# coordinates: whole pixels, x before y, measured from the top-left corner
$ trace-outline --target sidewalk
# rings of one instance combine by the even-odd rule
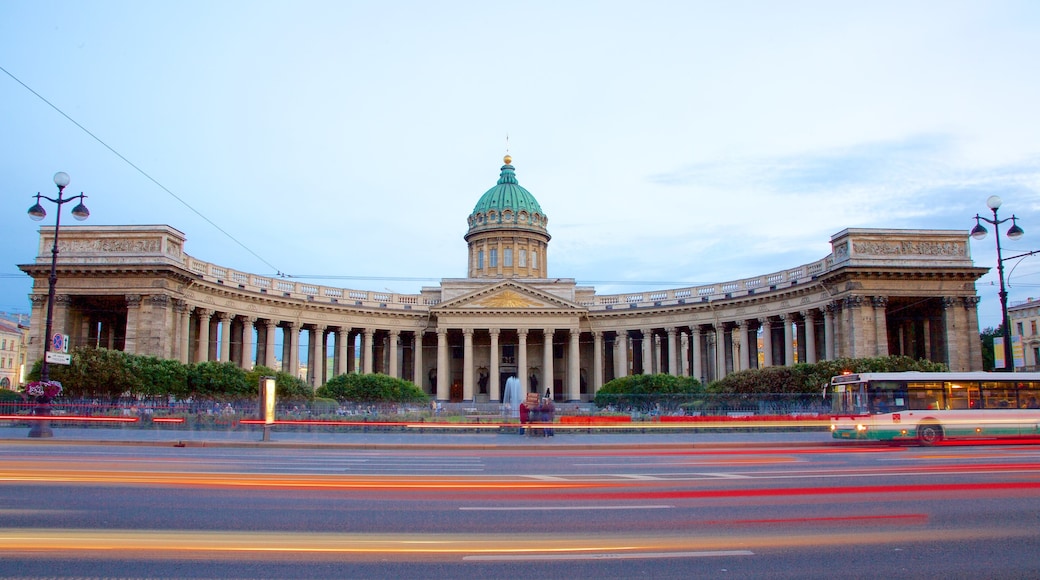
[[[29,427],[0,426],[0,444],[92,445],[120,445],[215,447],[271,447],[358,448],[424,448],[450,446],[475,449],[520,448],[585,449],[599,447],[663,447],[685,449],[697,447],[758,446],[802,446],[839,444],[826,432],[794,432],[722,430],[707,432],[632,433],[571,431],[556,428],[554,437],[528,437],[496,430],[484,432],[450,433],[427,430],[420,431],[314,432],[272,429],[269,441],[263,441],[263,429],[259,427],[241,427],[225,430],[190,430],[166,428],[80,428],[73,426],[52,426],[54,438],[28,438]]]

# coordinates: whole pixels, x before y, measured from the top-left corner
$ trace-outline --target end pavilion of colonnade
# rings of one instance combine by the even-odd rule
[[[508,156],[497,184],[481,197],[468,219],[468,278],[446,279],[413,295],[320,286],[257,275],[198,260],[185,252],[186,236],[170,226],[63,226],[60,237],[54,331],[69,335],[72,346],[98,346],[185,362],[230,361],[247,369],[259,364],[303,376],[315,387],[344,372],[381,373],[410,380],[441,401],[500,402],[506,377],[517,376],[530,392],[550,391],[559,401],[588,401],[607,380],[637,373],[671,373],[710,382],[738,370],[846,357],[903,355],[945,363],[957,371],[982,370],[975,281],[988,270],[973,265],[966,231],[936,230],[845,229],[831,237],[831,253],[812,263],[745,279],[709,285],[604,296],[572,279],[547,277],[548,221],[534,197],[518,184]],[[43,227],[36,261],[19,267],[34,278],[29,360],[42,358],[53,227]],[[307,333],[307,350],[301,353],[302,333]]]

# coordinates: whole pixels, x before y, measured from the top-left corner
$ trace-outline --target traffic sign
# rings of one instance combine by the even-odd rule
[[[46,354],[46,361],[50,364],[71,365],[71,355],[57,352],[48,351]]]

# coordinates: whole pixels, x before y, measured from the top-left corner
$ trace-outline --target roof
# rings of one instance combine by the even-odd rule
[[[481,231],[500,229],[526,229],[546,233],[547,218],[533,195],[518,183],[511,157],[506,155],[497,184],[484,193],[475,206],[469,218],[469,235]]]

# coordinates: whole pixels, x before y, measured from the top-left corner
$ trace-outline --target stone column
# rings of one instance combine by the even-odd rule
[[[347,373],[349,328],[342,327],[338,327],[335,332],[335,339],[336,351],[334,357],[334,364],[333,373],[335,377]]]
[[[824,311],[824,340],[825,360],[834,360],[836,352],[834,347],[835,343],[834,328],[834,316],[835,306],[832,304],[826,304]]]
[[[425,376],[423,358],[423,342],[424,330],[417,330],[413,332],[413,383],[421,389],[423,389]]]
[[[283,335],[287,330],[287,337],[283,337],[283,342],[288,349],[288,357],[282,359],[288,361],[288,367],[287,371],[295,377],[300,378],[300,324],[296,322],[289,322],[285,330],[283,328]]]
[[[593,397],[603,385],[604,373],[604,348],[603,335],[602,331],[596,330],[593,333],[593,372],[591,390],[588,394]]]
[[[653,338],[652,329],[641,329],[641,343],[642,365],[642,374],[652,374],[652,342]]]
[[[524,328],[518,328],[518,349],[517,356],[518,378],[525,392],[530,392],[530,387],[528,383],[527,341],[527,337],[528,329]]]
[[[362,373],[367,374],[374,373],[374,338],[375,330],[370,328],[366,328],[363,333],[362,344],[363,361],[362,366]]]
[[[702,383],[706,382],[703,365],[703,338],[700,326],[691,328],[693,367],[693,376]]]
[[[325,353],[323,348],[326,325],[315,325],[310,331],[309,357],[308,368],[309,382],[314,390],[322,385],[323,370],[325,365]]]
[[[473,337],[474,329],[470,328],[463,328],[463,397],[464,401],[474,401],[474,356]]]
[[[955,358],[960,348],[960,329],[961,323],[960,318],[964,311],[960,306],[958,298],[953,297],[941,297],[943,333],[945,340],[945,350],[942,354],[943,360],[952,370],[957,363]],[[929,328],[925,324],[925,337],[930,336]],[[930,350],[926,350],[926,356],[930,354]]]
[[[675,376],[681,376],[678,366],[677,337],[677,329],[674,327],[665,328],[667,334],[668,348],[668,374]]]
[[[263,360],[263,365],[274,370],[275,362],[275,347],[277,328],[277,323],[272,319],[267,319],[264,321],[265,331],[265,338]]]
[[[725,377],[727,373],[725,341],[725,332],[724,323],[717,323],[715,326],[715,342],[716,380]]]
[[[137,340],[138,330],[142,300],[142,296],[137,294],[129,294],[125,296],[127,308],[127,317],[125,330],[124,351],[131,354],[138,354],[137,347]],[[63,332],[64,324],[54,324],[53,328],[59,332]],[[49,340],[49,336],[44,338]]]
[[[448,342],[447,329],[437,328],[437,370],[436,374],[437,378],[437,391],[436,396],[439,401],[446,401],[450,399],[450,382],[449,351]]]
[[[736,342],[737,349],[739,350],[739,356],[734,357],[735,361],[734,364],[735,370],[747,370],[751,368],[750,363],[750,351],[748,333],[748,324],[746,320],[737,320],[733,331],[739,333],[738,339]],[[736,362],[739,358],[739,368]]]
[[[228,312],[219,312],[220,326],[220,345],[218,358],[220,362],[230,362],[231,338],[231,326],[234,315]]]
[[[680,376],[688,377],[691,376],[689,350],[690,344],[688,332],[681,332],[680,337],[680,363],[681,367],[680,372]]]
[[[540,386],[540,394],[546,389],[551,389],[555,397],[554,381],[553,350],[553,343],[554,329],[547,328],[543,330],[543,367],[542,378],[543,382]]]
[[[888,337],[887,328],[887,310],[888,298],[884,296],[873,296],[872,303],[874,308],[876,357],[884,357],[889,355]]]
[[[778,316],[783,327],[784,337],[784,366],[794,366],[794,321],[793,316],[788,313],[784,313]]]
[[[980,300],[978,296],[963,297],[966,320],[965,339],[962,343],[962,349],[955,358],[959,361],[955,368],[951,366],[951,370],[960,371],[973,371],[982,370],[981,340],[978,328],[977,306]]]
[[[815,310],[807,310],[801,312],[805,329],[806,351],[806,363],[812,364],[817,362],[815,322]]]
[[[396,329],[389,330],[389,341],[388,345],[389,351],[389,370],[388,375],[394,378],[398,378],[400,374],[399,370],[398,353],[400,341],[400,331]]]
[[[500,330],[497,328],[489,328],[490,339],[489,366],[489,400],[493,402],[501,402],[500,367],[501,356],[499,344]]]
[[[567,397],[568,401],[581,401],[580,386],[580,329],[574,328],[569,331],[568,364]]]
[[[627,376],[627,331],[621,330],[616,333],[614,344],[614,377],[618,378]]]
[[[864,300],[864,296],[854,295],[845,298],[842,304],[844,315],[840,330],[844,356],[858,358],[873,356],[874,348],[867,350],[868,342],[866,335],[867,331],[864,327],[862,307]],[[869,333],[873,335],[873,328]]]
[[[248,317],[243,317],[243,323],[241,343],[242,343],[242,359],[240,362],[240,367],[247,371],[252,370],[255,345],[253,341],[254,337],[254,325],[258,318],[250,316]]]
[[[211,310],[202,308],[197,308],[198,318],[198,335],[199,335],[195,362],[205,362],[209,360],[209,344],[210,340],[209,336],[211,316],[215,313]]]
[[[772,322],[768,317],[758,318],[762,330],[763,346],[763,367],[773,366],[772,329]]]
[[[177,313],[178,323],[178,339],[177,360],[183,364],[188,364],[190,361],[190,327],[191,313],[193,309],[186,301],[177,299],[174,303],[174,308]]]
[[[652,374],[663,374],[664,371],[663,367],[665,363],[663,359],[662,336],[656,333],[653,335],[652,352],[652,361],[651,370]]]

